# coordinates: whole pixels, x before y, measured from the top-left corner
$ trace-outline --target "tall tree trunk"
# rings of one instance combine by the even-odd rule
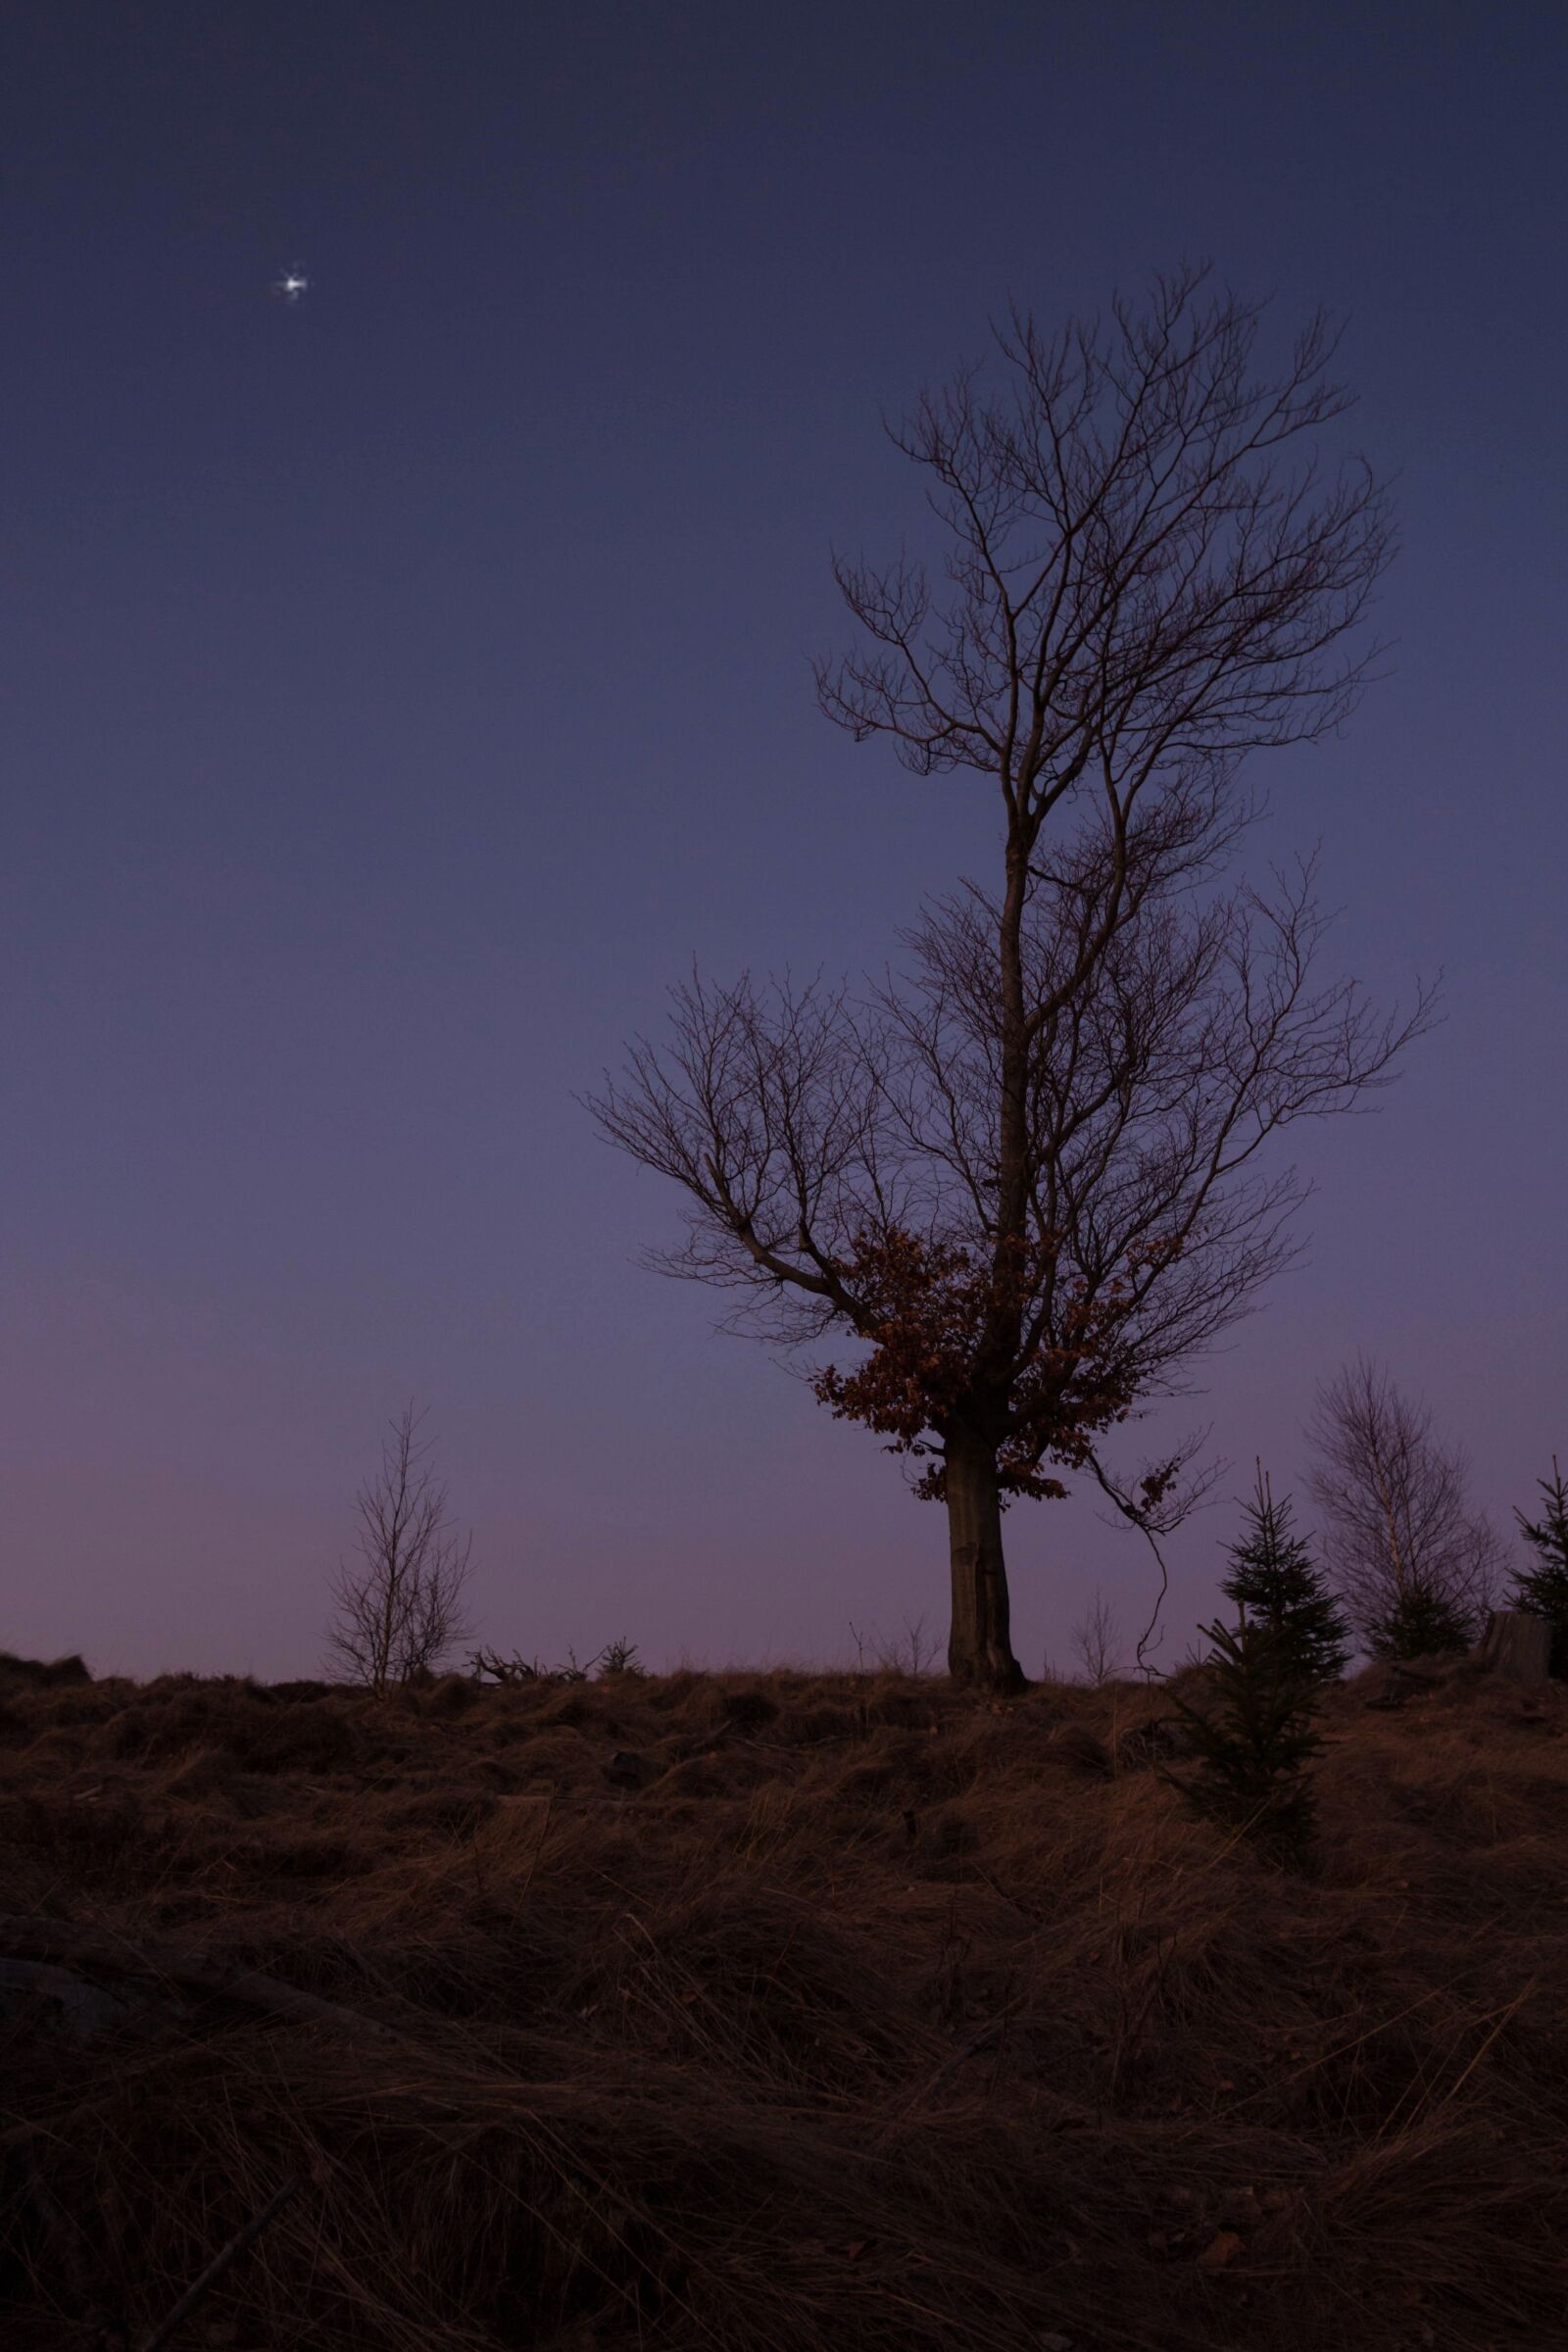
[[[1009,840],[1007,858],[1008,875],[998,942],[1001,1014],[996,1223],[993,1264],[998,1283],[975,1362],[977,1388],[1009,1391],[1017,1372],[1017,1354],[1022,1319],[1017,1287],[1018,1265],[1011,1253],[1027,1239],[1029,1200],[1029,1160],[1027,1049],[1021,935],[1027,893],[1027,858],[1021,848]]]
[[[1545,1618],[1516,1610],[1491,1610],[1485,1632],[1474,1655],[1499,1675],[1520,1684],[1544,1687],[1549,1676],[1552,1628]]]
[[[1019,1692],[1027,1687],[1010,1645],[1009,1603],[1002,1537],[999,1482],[994,1445],[974,1433],[956,1432],[948,1439],[945,1450],[952,1584],[952,1617],[948,1654],[949,1672],[956,1683],[1007,1693]]]
[[[999,940],[1003,1016],[997,1215],[993,1294],[972,1367],[977,1389],[974,1416],[965,1413],[951,1426],[944,1442],[952,1588],[949,1670],[955,1682],[1006,1694],[1027,1688],[1010,1643],[1009,1603],[1002,1535],[996,1437],[986,1399],[1004,1403],[1015,1376],[1021,1314],[1012,1250],[1024,1237],[1027,1202],[1025,1052],[1020,929],[1026,883],[1026,859],[1009,838],[1007,891]]]

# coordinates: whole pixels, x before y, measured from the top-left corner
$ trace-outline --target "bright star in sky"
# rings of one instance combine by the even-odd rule
[[[302,271],[289,270],[272,283],[271,291],[291,304],[296,304],[308,289],[309,279]]]

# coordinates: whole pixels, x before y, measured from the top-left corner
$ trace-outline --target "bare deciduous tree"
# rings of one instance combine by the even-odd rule
[[[447,1518],[448,1490],[420,1459],[430,1448],[416,1442],[420,1418],[411,1402],[392,1426],[378,1474],[359,1491],[355,1556],[340,1563],[332,1588],[334,1606],[327,1637],[327,1660],[379,1696],[422,1670],[432,1670],[471,1630],[462,1619],[463,1600],[470,1568],[471,1535],[460,1539]]]
[[[1093,1601],[1072,1632],[1072,1648],[1089,1682],[1097,1688],[1113,1677],[1120,1667],[1123,1647],[1123,1636],[1118,1612],[1097,1585]]]
[[[1471,1645],[1495,1602],[1503,1566],[1503,1544],[1489,1521],[1469,1507],[1467,1463],[1462,1447],[1441,1444],[1433,1434],[1431,1410],[1404,1397],[1385,1372],[1363,1357],[1319,1390],[1308,1433],[1318,1455],[1309,1484],[1323,1518],[1324,1562],[1329,1578],[1363,1643],[1374,1656],[1396,1658]]]
[[[975,769],[999,792],[1004,819],[1000,885],[940,900],[908,939],[914,973],[853,1004],[845,988],[690,984],[674,990],[670,1045],[634,1044],[622,1078],[590,1102],[608,1136],[687,1193],[688,1242],[653,1262],[740,1292],[742,1313],[791,1346],[844,1330],[869,1350],[856,1369],[815,1374],[819,1397],[930,1462],[915,1491],[947,1503],[952,1584],[949,1670],[961,1682],[1017,1690],[1001,1526],[1007,1498],[1065,1492],[1045,1465],[1090,1470],[1127,1516],[1152,1534],[1181,1514],[1186,1450],[1125,1483],[1105,1469],[1096,1444],[1240,1314],[1290,1251],[1282,1228],[1304,1187],[1255,1165],[1261,1147],[1295,1118],[1353,1107],[1430,1013],[1378,1023],[1353,986],[1310,977],[1322,926],[1304,871],[1269,894],[1210,888],[1251,812],[1236,786],[1245,754],[1318,738],[1346,714],[1367,666],[1354,633],[1389,550],[1386,502],[1359,465],[1326,479],[1305,448],[1349,403],[1328,377],[1335,338],[1313,320],[1273,381],[1252,375],[1257,307],[1205,293],[1202,271],[1156,281],[1151,308],[1048,337],[1018,315],[997,339],[1009,388],[983,398],[973,372],[921,403],[895,442],[925,473],[948,543],[944,591],[905,561],[882,573],[840,564],[838,581],[871,650],[818,675],[823,709],[858,737],[886,736],[916,774]]]

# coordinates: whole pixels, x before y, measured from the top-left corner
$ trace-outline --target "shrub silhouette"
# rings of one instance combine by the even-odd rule
[[[1434,1655],[1467,1651],[1475,1626],[1473,1617],[1433,1584],[1415,1580],[1389,1599],[1387,1606],[1369,1621],[1366,1634],[1368,1651],[1376,1660],[1399,1661]]]
[[[1309,1846],[1316,1822],[1315,1798],[1304,1768],[1323,1743],[1311,1723],[1315,1685],[1302,1670],[1288,1633],[1244,1617],[1233,1630],[1217,1622],[1203,1629],[1214,1648],[1206,1663],[1211,1699],[1206,1714],[1173,1692],[1170,1699],[1189,1735],[1198,1763],[1197,1778],[1181,1777],[1161,1763],[1155,1768],[1200,1816],[1246,1835],[1279,1860],[1301,1860]]]
[[[1551,1479],[1538,1481],[1545,1504],[1541,1520],[1532,1523],[1521,1510],[1514,1512],[1522,1533],[1535,1555],[1534,1564],[1513,1574],[1516,1604],[1522,1609],[1545,1618],[1551,1629],[1549,1671],[1554,1678],[1568,1677],[1568,1490],[1554,1455]]]
[[[1316,1684],[1340,1678],[1351,1648],[1350,1629],[1303,1541],[1292,1532],[1292,1501],[1288,1494],[1276,1502],[1266,1474],[1259,1463],[1253,1499],[1245,1505],[1245,1534],[1230,1550],[1231,1570],[1220,1589],[1240,1608],[1278,1631],[1305,1679]]]

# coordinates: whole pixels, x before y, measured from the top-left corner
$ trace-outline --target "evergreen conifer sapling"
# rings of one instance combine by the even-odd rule
[[[1351,1648],[1350,1630],[1305,1543],[1293,1532],[1291,1497],[1275,1502],[1269,1481],[1259,1462],[1254,1498],[1244,1506],[1246,1533],[1230,1550],[1231,1572],[1221,1583],[1221,1590],[1243,1612],[1280,1636],[1291,1663],[1309,1684],[1339,1679]]]
[[[1463,1653],[1471,1646],[1477,1621],[1431,1582],[1413,1578],[1367,1625],[1365,1637],[1371,1655],[1378,1660],[1395,1662],[1424,1657]]]
[[[1200,1815],[1249,1837],[1277,1862],[1303,1863],[1316,1824],[1315,1795],[1305,1768],[1323,1743],[1311,1721],[1318,1684],[1304,1673],[1287,1631],[1243,1616],[1234,1630],[1217,1622],[1200,1630],[1209,1637],[1209,1704],[1203,1713],[1172,1692],[1172,1702],[1185,1726],[1199,1764],[1198,1777],[1188,1780],[1159,1765],[1155,1768]]]
[[[1555,1678],[1568,1677],[1568,1486],[1553,1455],[1551,1478],[1538,1481],[1545,1504],[1541,1520],[1532,1523],[1521,1510],[1514,1511],[1522,1533],[1535,1555],[1534,1564],[1514,1572],[1515,1604],[1521,1609],[1544,1617],[1552,1630],[1548,1671]]]

